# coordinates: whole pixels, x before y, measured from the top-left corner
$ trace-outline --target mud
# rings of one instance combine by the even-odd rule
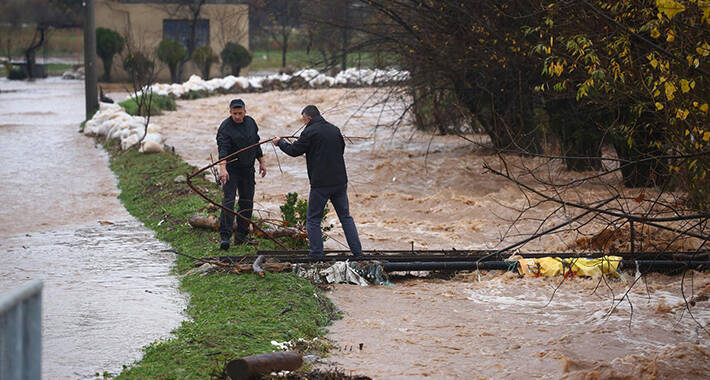
[[[433,378],[595,378],[663,378],[674,374],[684,378],[703,378],[710,374],[707,334],[683,310],[678,277],[649,276],[649,294],[641,281],[630,294],[631,304],[623,302],[607,317],[613,300],[635,279],[609,284],[613,291],[594,280],[570,279],[547,305],[558,279],[525,279],[492,273],[452,281],[416,280],[396,283],[394,287],[335,286],[329,295],[346,316],[331,327],[329,336],[338,346],[329,360],[347,374],[365,374],[376,379]],[[345,135],[367,138],[350,140],[346,149],[351,212],[357,224],[364,249],[440,249],[495,249],[529,235],[555,206],[545,203],[508,228],[527,201],[514,185],[500,177],[484,173],[484,163],[503,169],[486,145],[474,144],[455,136],[434,136],[414,131],[407,123],[395,124],[403,109],[401,102],[386,106],[380,104],[383,94],[371,89],[331,89],[242,94],[248,113],[258,121],[261,138],[293,135],[301,126],[299,113],[306,104],[317,104],[326,119],[339,126]],[[232,95],[178,102],[178,110],[153,119],[164,128],[168,143],[193,166],[206,166],[211,152],[216,158],[215,136],[218,125],[226,116]],[[287,191],[309,192],[304,159],[287,157],[264,144],[269,175],[257,179],[256,206],[264,216],[275,217]],[[562,250],[574,245],[578,236],[568,231],[550,239],[532,241],[525,250]],[[592,182],[569,195],[578,200],[590,201],[610,197],[606,187]],[[325,247],[342,250],[345,241],[333,210],[327,219],[336,225]],[[699,301],[692,311],[701,326],[708,327],[708,302]],[[564,210],[551,217],[550,223],[558,223],[578,214],[573,210]],[[548,174],[572,180],[575,175],[553,166]],[[701,289],[710,279],[704,274],[695,276],[695,289]],[[518,159],[519,165],[535,165],[534,160]],[[468,136],[478,142],[485,143],[483,136]],[[640,190],[623,190],[628,195]]]
[[[167,248],[125,210],[117,198],[116,180],[108,167],[107,154],[90,139],[78,133],[79,124],[84,118],[83,82],[51,78],[32,82],[11,82],[0,78],[0,223],[0,293],[33,279],[43,280],[42,327],[42,377],[48,379],[87,379],[105,371],[115,374],[141,356],[141,347],[161,338],[168,338],[171,330],[181,322],[186,301],[177,290],[177,281],[169,272],[175,257],[160,250]]]

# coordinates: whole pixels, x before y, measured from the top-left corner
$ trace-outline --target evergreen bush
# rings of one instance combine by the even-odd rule
[[[177,83],[181,80],[178,76],[178,64],[185,59],[187,55],[187,52],[184,46],[177,40],[170,38],[166,38],[160,42],[157,52],[158,59],[163,62],[168,66],[170,73],[172,83]]]
[[[229,66],[233,75],[239,76],[241,68],[248,66],[252,60],[252,56],[246,48],[236,43],[230,42],[225,45],[225,46],[221,53],[221,56],[223,64]]]
[[[122,52],[125,41],[123,37],[117,32],[110,29],[100,27],[96,29],[96,43],[97,55],[103,60],[104,72],[103,80],[107,82],[111,82],[111,70],[113,59],[115,55]]]

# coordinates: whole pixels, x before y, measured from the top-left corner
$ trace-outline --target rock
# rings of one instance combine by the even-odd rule
[[[183,183],[187,181],[187,179],[185,175],[177,175],[179,176],[175,177],[173,181],[176,183]]]

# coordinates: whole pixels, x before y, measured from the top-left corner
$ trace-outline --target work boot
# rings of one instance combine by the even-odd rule
[[[323,253],[317,254],[311,253],[310,252],[308,257],[313,260],[324,260],[325,258],[325,254]]]
[[[218,247],[222,250],[228,250],[230,246],[230,244],[229,239],[225,240],[221,240],[220,247]]]
[[[246,236],[235,236],[235,245],[258,245],[257,241]]]

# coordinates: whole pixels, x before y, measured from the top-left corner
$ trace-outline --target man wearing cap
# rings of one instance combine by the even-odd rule
[[[252,213],[255,188],[255,171],[254,166],[255,160],[259,160],[259,172],[262,178],[266,175],[266,169],[263,158],[263,153],[259,145],[253,148],[248,149],[225,161],[221,161],[219,165],[220,182],[223,186],[224,197],[222,205],[229,210],[234,210],[235,196],[238,192],[237,229],[235,235],[235,245],[243,244],[252,242],[247,238]],[[245,103],[240,99],[233,99],[230,103],[230,116],[221,123],[216,136],[219,158],[221,159],[242,149],[259,142],[258,128],[254,119],[246,115]],[[221,239],[220,248],[224,250],[229,249],[235,216],[233,212],[222,210],[220,218],[220,235]]]
[[[345,147],[345,143],[339,128],[327,122],[321,115],[317,107],[313,105],[307,105],[302,111],[301,118],[307,125],[296,141],[292,145],[276,136],[271,141],[288,155],[295,157],[306,154],[307,171],[311,187],[307,212],[307,229],[311,257],[320,258],[324,257],[321,224],[325,204],[330,200],[339,218],[349,247],[353,255],[357,257],[362,255],[362,249],[357,230],[353,219],[349,212],[349,203],[347,193],[347,175],[343,155]]]

